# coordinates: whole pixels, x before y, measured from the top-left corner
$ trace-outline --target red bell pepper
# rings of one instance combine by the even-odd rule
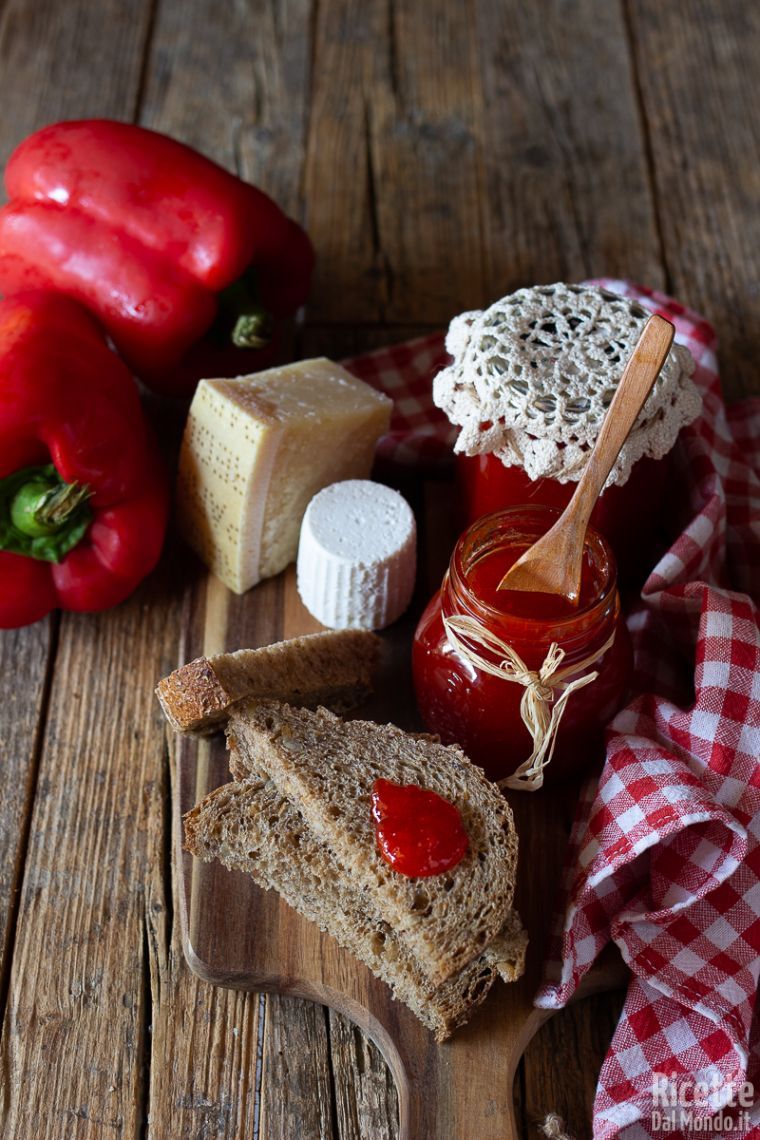
[[[12,154],[4,175],[10,202],[0,212],[0,293],[7,296],[31,289],[52,289],[76,299],[96,313],[126,362],[151,388],[171,394],[189,394],[200,375],[233,375],[265,366],[272,356],[261,348],[269,340],[271,321],[293,313],[306,299],[313,266],[313,249],[306,233],[266,195],[179,142],[137,126],[105,119],[52,124],[29,137]]]
[[[85,611],[104,609],[122,601],[154,566],[160,555],[168,512],[167,480],[145,421],[134,381],[125,365],[110,351],[93,317],[73,301],[49,292],[26,294],[0,303],[0,628],[13,628],[35,622],[54,608]]]

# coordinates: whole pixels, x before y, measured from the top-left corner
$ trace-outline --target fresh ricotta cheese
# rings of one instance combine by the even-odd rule
[[[414,587],[416,568],[416,529],[414,515],[406,500],[397,492],[383,485],[369,481],[352,479],[334,484],[320,491],[311,501],[303,518],[297,564],[297,584],[302,601],[311,614],[329,628],[381,629],[396,620],[408,606]]]
[[[201,380],[191,404],[180,453],[178,485],[178,513],[181,532],[214,573],[236,593],[243,593],[262,579],[276,574],[296,558],[301,522],[308,503],[321,488],[336,481],[369,475],[378,438],[388,430],[392,401],[326,358],[319,358],[238,378]]]

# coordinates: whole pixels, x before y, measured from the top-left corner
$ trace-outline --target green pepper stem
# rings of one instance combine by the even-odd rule
[[[273,321],[271,315],[265,310],[259,307],[258,311],[251,311],[238,317],[232,331],[231,338],[234,345],[239,348],[262,348],[269,344],[273,331]]]
[[[52,534],[62,529],[89,497],[88,487],[60,482],[56,485],[48,486],[36,478],[23,485],[11,501],[11,517],[15,526],[24,533],[34,537],[42,533]]]
[[[6,551],[46,561],[58,562],[81,541],[92,520],[92,512],[87,504],[90,494],[87,486],[65,483],[60,477],[54,466],[24,468],[0,480],[0,550]]]
[[[225,289],[219,296],[218,301],[219,309],[217,319],[212,330],[212,335],[217,341],[230,343],[239,348],[262,348],[269,344],[274,330],[274,322],[272,316],[259,301],[255,275],[250,269],[240,278]]]

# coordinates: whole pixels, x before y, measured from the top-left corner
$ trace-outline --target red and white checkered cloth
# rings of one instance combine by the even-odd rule
[[[394,401],[390,432],[380,440],[377,453],[383,464],[433,471],[452,463],[452,450],[457,432],[443,412],[434,406],[432,399],[432,379],[450,360],[445,348],[443,332],[436,333],[395,345],[343,361],[345,367],[359,378],[390,396]]]
[[[675,1119],[675,1132],[693,1131],[693,1119],[733,1111],[733,1118],[711,1130],[713,1137],[729,1132],[760,1137],[760,1015],[753,1021],[760,966],[760,520],[760,399],[724,407],[717,371],[714,331],[704,319],[664,295],[607,280],[598,282],[669,318],[697,361],[695,379],[704,397],[703,414],[681,437],[680,460],[686,467],[690,497],[683,531],[651,573],[628,620],[635,647],[634,700],[610,723],[605,770],[584,789],[573,829],[563,907],[558,916],[553,960],[536,1003],[548,1009],[564,1006],[609,940],[616,942],[633,974],[622,1015],[600,1075],[594,1114],[595,1138],[671,1136],[679,1098],[686,1115]],[[430,465],[450,457],[451,427],[430,399],[430,379],[446,359],[441,333],[347,362],[350,369],[397,399],[391,434],[383,442],[385,460]],[[745,1079],[754,1082],[759,1105],[745,1117]]]

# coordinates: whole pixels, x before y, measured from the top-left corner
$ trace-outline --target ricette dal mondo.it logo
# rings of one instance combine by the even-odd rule
[[[750,1130],[750,1110],[755,1104],[754,1088],[751,1082],[736,1083],[726,1082],[717,1074],[709,1080],[700,1080],[688,1075],[654,1073],[652,1089],[652,1130],[656,1132],[691,1132],[714,1137],[745,1133]]]

